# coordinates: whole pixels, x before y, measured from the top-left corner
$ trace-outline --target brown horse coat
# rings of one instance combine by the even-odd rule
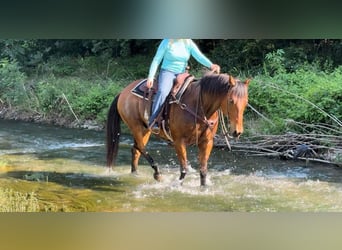
[[[171,104],[169,118],[169,126],[170,132],[180,165],[180,179],[182,182],[188,169],[187,162],[187,155],[186,146],[194,144],[198,146],[199,168],[201,180],[201,185],[206,185],[207,165],[208,160],[213,147],[214,137],[218,127],[218,110],[221,109],[225,115],[229,116],[230,128],[231,132],[235,137],[239,137],[243,131],[243,115],[248,99],[248,85],[249,81],[241,82],[228,75],[222,74],[211,74],[205,76],[200,80],[190,85],[183,95],[180,102]],[[131,131],[134,139],[134,144],[132,151],[131,171],[136,173],[139,159],[141,154],[148,160],[154,170],[154,178],[159,180],[161,176],[159,169],[157,165],[152,158],[145,150],[146,145],[150,137],[151,133],[147,126],[146,118],[144,118],[144,100],[132,94],[131,91],[139,81],[135,81],[128,85],[114,100],[108,113],[107,126],[107,164],[110,168],[117,154],[120,131],[120,119],[122,119]],[[168,136],[161,129],[158,137],[168,140]]]

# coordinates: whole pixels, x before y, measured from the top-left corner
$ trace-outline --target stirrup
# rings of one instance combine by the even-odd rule
[[[151,132],[154,134],[159,134],[160,130],[160,128],[158,127],[152,127]]]
[[[159,134],[160,130],[159,126],[158,128],[158,124],[155,119],[149,126],[148,129],[152,131],[151,132],[155,134]]]
[[[160,128],[155,124],[154,124],[150,127],[149,128],[153,134],[159,134],[160,130]]]

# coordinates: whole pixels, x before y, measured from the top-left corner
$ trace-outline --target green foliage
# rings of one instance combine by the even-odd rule
[[[62,99],[62,93],[60,89],[58,89],[58,85],[55,84],[55,82],[49,79],[50,80],[44,80],[37,83],[36,88],[36,94],[39,101],[39,110],[43,112],[45,114],[50,114],[48,113],[55,114],[62,111],[63,111],[60,105],[59,105]]]
[[[0,104],[6,104],[19,110],[29,110],[44,116],[74,120],[70,107],[81,120],[92,119],[104,124],[109,106],[114,97],[121,89],[134,80],[147,77],[150,64],[160,40],[127,40],[123,39],[103,40],[8,40],[0,40]],[[342,120],[342,105],[339,101],[342,97],[342,55],[342,40],[249,40],[195,40],[201,50],[214,62],[220,64],[223,72],[238,76],[243,79],[247,76],[251,78],[249,103],[260,112],[269,118],[271,122],[256,118],[251,110],[247,109],[247,114],[254,122],[253,126],[263,129],[267,134],[290,130],[285,119],[291,119],[301,122],[335,124],[330,115]],[[201,66],[191,59],[191,74],[201,77]]]
[[[72,101],[72,105],[75,109],[76,113],[80,114],[82,119],[88,119],[97,120],[100,122],[104,122],[106,113],[108,112],[108,108],[111,102],[121,89],[115,84],[111,82],[107,82],[106,85],[96,84],[90,87],[84,94],[77,97]]]
[[[315,88],[307,88],[304,95],[307,100],[309,100],[327,113],[334,116],[341,121],[342,119],[342,102],[338,100],[342,100],[342,84],[341,86],[342,78],[342,67],[340,67],[334,71],[333,74],[323,74],[319,77],[320,81],[316,84]],[[311,105],[307,105],[307,113],[303,116],[312,123],[323,123],[332,124],[332,119],[322,112],[317,112],[317,108]]]
[[[32,79],[34,92],[32,94],[38,100],[36,110],[48,117],[63,117],[70,120],[76,119],[70,110],[70,108],[74,111],[78,118],[82,120],[94,120],[104,124],[109,106],[115,96],[120,92],[122,88],[135,79],[146,77],[149,65],[146,65],[146,58],[137,55],[133,60],[123,59],[111,59],[103,57],[92,57],[81,58],[63,57],[59,59],[53,58],[42,65],[38,71],[36,76]],[[137,68],[136,65],[142,65]]]
[[[243,39],[241,40],[221,40],[215,41],[215,44],[210,52],[210,58],[217,63],[221,65],[222,71],[234,75],[242,75],[240,74],[250,75],[263,74],[264,70],[263,66],[265,61],[270,59],[274,62],[276,58],[281,59],[282,67],[288,72],[293,72],[301,67],[305,63],[317,63],[320,69],[327,70],[332,70],[342,64],[342,40],[323,39],[319,40],[299,40],[283,39],[273,40],[267,39],[261,40]],[[266,58],[267,53],[270,58]],[[274,63],[272,67],[277,67]],[[267,65],[271,66],[269,61]]]
[[[211,57],[214,58],[217,63],[221,65],[222,71],[232,75],[239,75],[243,72],[248,75],[253,75],[258,72],[260,72],[263,61],[265,54],[269,52],[274,50],[276,45],[273,40],[220,40],[211,53]]]
[[[15,61],[10,61],[7,59],[0,59],[0,97],[4,102],[10,106],[15,105],[19,105],[24,104],[27,98],[24,85],[26,78],[25,74],[21,72],[17,62]]]
[[[284,63],[285,61],[284,54],[285,54],[284,50],[280,49],[277,50],[272,52],[267,53],[265,57],[264,68],[264,73],[267,75],[272,75],[285,73],[286,69],[285,71]]]
[[[5,40],[0,40],[0,58],[7,58],[11,61],[16,61],[21,67],[25,67],[34,64],[40,63],[42,59],[43,52],[49,49],[47,48],[37,48],[35,40],[24,40],[8,39]]]
[[[51,57],[49,60],[38,65],[36,69],[37,70],[36,74],[52,75],[58,77],[69,76],[73,75],[79,67],[79,64],[77,58],[75,58],[68,56],[64,56],[60,57]]]
[[[93,56],[99,58],[108,59],[125,58],[136,55],[151,56],[155,51],[156,47],[160,40],[143,39],[139,40],[115,39],[100,39],[96,40],[92,39],[31,39],[27,40],[11,39],[0,39],[0,58],[7,58],[12,61],[17,61],[20,66],[24,68],[26,73],[29,75],[33,73],[44,64],[53,58],[59,59],[64,57],[67,58],[76,58],[80,57],[85,58]],[[54,61],[58,64],[58,59]],[[63,64],[58,66],[63,68]]]
[[[303,67],[292,73],[287,73],[283,72],[273,76],[260,76],[256,77],[250,86],[250,96],[249,101],[252,106],[269,117],[273,121],[283,121],[283,127],[280,122],[277,122],[277,127],[283,128],[286,132],[285,121],[289,119],[310,124],[323,123],[333,125],[337,125],[329,115],[333,116],[340,120],[342,119],[342,102],[336,101],[341,99],[342,95],[342,87],[341,82],[342,80],[341,67],[338,68],[330,74],[303,65]]]

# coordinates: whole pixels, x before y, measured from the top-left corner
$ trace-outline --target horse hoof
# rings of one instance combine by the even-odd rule
[[[200,187],[200,191],[203,192],[208,192],[209,191],[209,187],[206,185],[201,185]]]
[[[131,175],[135,177],[139,177],[139,173],[137,171],[133,171],[132,173],[131,171]]]
[[[187,171],[189,173],[194,173],[197,171],[195,169],[190,166],[188,166]]]
[[[112,175],[114,172],[112,168],[110,167],[108,168],[106,168],[104,172],[105,175]]]
[[[159,182],[162,180],[162,175],[158,173],[155,173],[154,175],[154,179]]]
[[[183,180],[176,179],[178,180],[173,180],[175,181],[171,182],[171,187],[176,188],[184,186],[183,185],[184,178]]]

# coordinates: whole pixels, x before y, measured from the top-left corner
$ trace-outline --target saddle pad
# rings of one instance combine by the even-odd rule
[[[148,88],[146,86],[147,79],[144,79],[137,83],[137,84],[131,91],[131,93],[141,98],[146,98],[144,99],[148,100],[148,96],[145,94],[148,93]],[[154,82],[154,86],[151,88],[154,93],[155,91],[155,84]]]

